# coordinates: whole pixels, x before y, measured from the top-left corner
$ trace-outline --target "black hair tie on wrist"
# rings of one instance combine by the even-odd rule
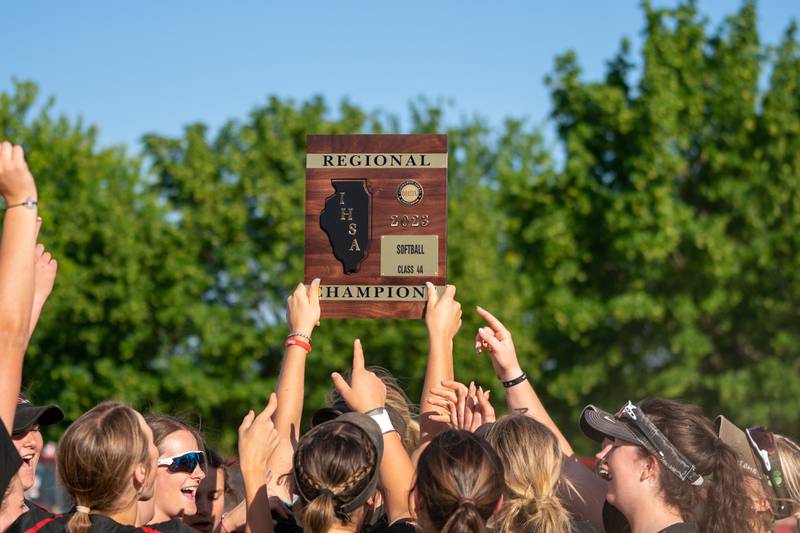
[[[511,380],[507,381],[501,381],[503,387],[508,388],[512,387],[528,379],[527,373],[523,372],[520,376]]]

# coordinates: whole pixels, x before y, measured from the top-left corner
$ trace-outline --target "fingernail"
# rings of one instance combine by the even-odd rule
[[[315,278],[312,280],[312,284],[320,284],[320,278]]]
[[[434,287],[432,283],[428,281],[429,282],[425,282],[427,288],[432,289],[434,288],[432,287]]]

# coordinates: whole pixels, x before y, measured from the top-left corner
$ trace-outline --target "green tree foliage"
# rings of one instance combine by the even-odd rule
[[[398,117],[367,113],[348,101],[331,110],[320,97],[303,102],[271,98],[242,119],[230,121],[214,133],[202,124],[188,125],[181,136],[145,135],[141,159],[118,148],[98,149],[95,129],[52,115],[52,101],[38,106],[36,86],[20,82],[10,94],[0,94],[0,136],[25,144],[42,197],[43,238],[61,263],[55,292],[46,308],[26,360],[25,381],[36,400],[59,402],[72,419],[100,400],[116,397],[143,408],[179,413],[201,424],[214,442],[231,451],[240,417],[273,389],[282,351],[284,299],[302,277],[305,137],[312,133],[448,133],[450,145],[448,276],[465,308],[464,325],[456,344],[456,376],[491,386],[498,408],[504,399],[486,358],[473,355],[472,338],[479,323],[472,309],[477,303],[491,310],[512,329],[520,356],[545,402],[568,435],[575,436],[577,413],[589,401],[612,409],[624,400],[657,395],[696,401],[711,415],[724,411],[742,424],[767,422],[791,434],[800,421],[793,399],[800,385],[797,313],[800,291],[800,127],[800,47],[793,24],[776,48],[759,44],[751,1],[712,32],[692,2],[667,10],[645,5],[645,43],[639,65],[625,42],[601,81],[584,81],[574,53],[560,55],[548,80],[553,102],[552,118],[563,151],[555,163],[537,130],[514,118],[493,130],[477,117],[448,125],[443,104],[420,99],[410,107],[410,126],[401,132]],[[307,409],[323,404],[331,371],[347,368],[354,336],[363,339],[368,361],[391,369],[418,399],[425,364],[426,332],[421,321],[324,320],[315,335],[307,376]]]
[[[743,424],[765,423],[795,434],[800,420],[793,398],[800,387],[800,350],[797,309],[800,302],[800,251],[797,228],[800,221],[800,57],[794,24],[788,30],[780,46],[764,51],[758,42],[754,3],[748,2],[711,35],[692,2],[671,10],[655,9],[645,2],[646,27],[640,79],[632,83],[633,63],[626,42],[600,82],[584,82],[574,54],[558,57],[554,74],[548,79],[553,101],[552,117],[566,152],[563,171],[525,173],[503,182],[515,247],[523,252],[522,276],[530,280],[526,307],[531,316],[530,334],[538,343],[529,357],[548,361],[542,384],[565,420],[575,415],[577,406],[591,398],[611,409],[626,399],[654,396],[678,397],[701,404],[710,416],[724,411]],[[761,73],[769,74],[765,89],[758,89]]]

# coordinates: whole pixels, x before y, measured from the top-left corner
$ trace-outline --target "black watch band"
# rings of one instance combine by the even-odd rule
[[[520,376],[511,380],[507,381],[501,381],[503,387],[508,388],[512,387],[528,379],[527,373],[523,372]]]

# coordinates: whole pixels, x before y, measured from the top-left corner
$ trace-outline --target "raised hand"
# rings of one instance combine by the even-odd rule
[[[315,278],[309,286],[299,283],[292,295],[289,296],[287,300],[286,319],[291,333],[299,333],[310,338],[312,332],[315,326],[319,324],[320,318],[319,291],[320,278]]]
[[[454,299],[456,291],[455,285],[447,285],[443,294],[439,295],[432,283],[427,282],[428,298],[425,315],[425,320],[431,339],[443,339],[451,341],[458,331],[461,325],[461,317],[462,315],[461,304]]]
[[[8,205],[15,205],[28,199],[37,200],[37,195],[35,182],[26,162],[23,149],[20,145],[13,145],[9,142],[5,141],[0,144],[0,193]]]
[[[431,421],[445,423],[456,429],[461,429],[473,432],[484,423],[495,421],[495,412],[489,400],[490,391],[485,391],[471,382],[469,387],[457,381],[442,381],[442,387],[433,388],[431,402],[445,410],[445,414],[431,415]]]
[[[45,247],[41,243],[36,245],[35,251],[34,268],[34,292],[32,309],[30,323],[30,335],[32,335],[41,313],[43,307],[53,288],[57,272],[58,264],[49,252],[45,252]]]
[[[350,384],[339,373],[333,372],[332,377],[335,387],[350,408],[354,411],[364,413],[376,408],[384,407],[386,400],[386,386],[373,372],[366,370],[362,346],[359,339],[355,339],[353,350],[353,363]]]
[[[495,411],[490,401],[490,390],[484,390],[480,386],[475,396],[476,405],[476,409],[480,414],[483,424],[496,421],[496,416]],[[480,427],[480,423],[479,425],[475,427]]]
[[[485,309],[477,306],[476,311],[488,323],[488,327],[479,328],[475,340],[476,352],[481,353],[484,349],[488,350],[495,373],[502,380],[511,380],[522,374],[511,334],[500,321]]]
[[[262,412],[257,415],[251,410],[244,418],[239,428],[239,458],[242,472],[265,476],[267,471],[267,461],[279,443],[279,437],[272,420],[272,416],[278,405],[278,399],[276,394],[272,393],[266,406]]]

